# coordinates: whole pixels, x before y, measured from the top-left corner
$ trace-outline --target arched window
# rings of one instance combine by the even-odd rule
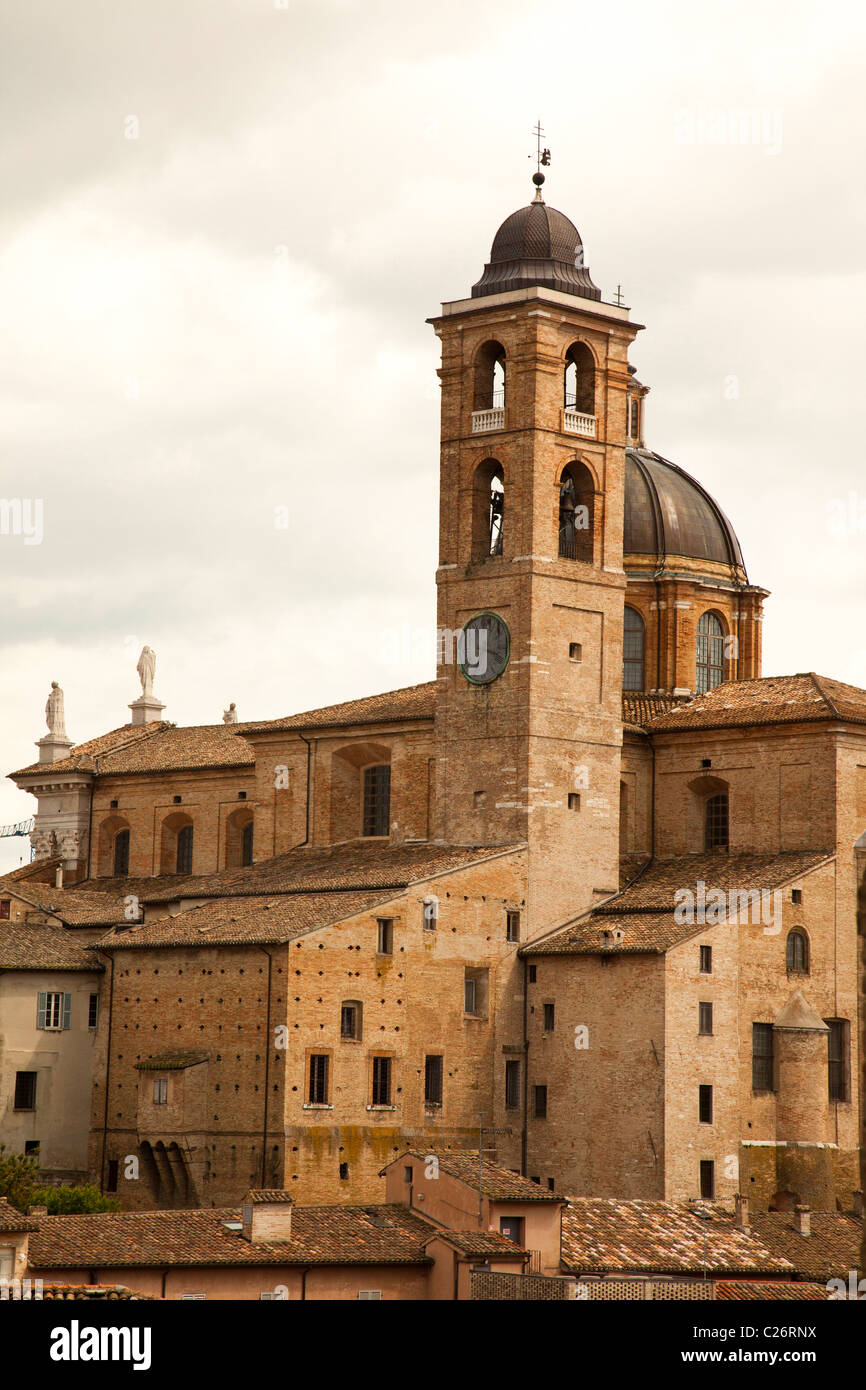
[[[503,554],[505,511],[505,493],[503,467],[493,458],[480,463],[475,472],[473,483],[472,552],[474,560]]]
[[[626,605],[624,613],[623,656],[623,691],[644,691],[645,633],[645,625],[640,613]]]
[[[565,359],[564,386],[564,406],[566,410],[591,416],[595,416],[595,365],[592,353],[585,343],[577,342],[569,347]]]
[[[710,796],[707,800],[705,806],[705,850],[729,849],[729,799],[727,791]]]
[[[721,621],[715,613],[706,612],[699,618],[697,641],[697,670],[696,685],[697,693],[701,694],[712,690],[725,681],[724,658],[724,632]]]
[[[243,828],[241,838],[241,863],[243,867],[252,865],[253,861],[253,844],[254,824],[251,819]]]
[[[129,874],[129,861],[130,833],[129,829],[121,829],[115,836],[113,850],[113,872],[115,877],[123,877]]]
[[[177,837],[176,872],[180,874],[188,874],[192,873],[193,849],[193,827],[191,823],[180,827]]]
[[[505,348],[498,341],[490,340],[480,347],[475,357],[473,412],[504,408],[505,402],[506,374],[505,370],[506,360]]]
[[[386,764],[365,768],[363,778],[363,823],[362,834],[366,837],[388,837],[390,826],[390,765]]]
[[[795,928],[789,932],[786,944],[786,968],[789,973],[809,974],[809,953],[808,940],[804,932]]]
[[[588,469],[578,461],[568,464],[561,476],[559,494],[559,539],[558,552],[560,557],[578,560],[591,565],[594,561],[594,481]]]

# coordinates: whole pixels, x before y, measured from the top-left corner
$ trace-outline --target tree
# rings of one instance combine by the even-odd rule
[[[26,1212],[31,1205],[44,1205],[50,1214],[77,1214],[121,1210],[121,1204],[117,1199],[105,1197],[95,1185],[46,1187],[39,1184],[39,1163],[38,1156],[8,1153],[5,1145],[0,1144],[0,1196],[4,1197],[19,1211]]]

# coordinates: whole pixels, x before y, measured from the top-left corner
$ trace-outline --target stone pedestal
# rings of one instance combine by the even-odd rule
[[[65,737],[49,733],[35,743],[40,753],[38,758],[39,764],[51,764],[66,758],[74,746],[73,741]]]
[[[128,706],[132,712],[132,726],[141,726],[153,722],[161,721],[165,706],[152,695],[142,695]]]

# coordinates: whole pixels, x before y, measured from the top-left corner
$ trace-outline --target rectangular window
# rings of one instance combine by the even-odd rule
[[[382,1301],[382,1293],[378,1290],[358,1290],[358,1301]]]
[[[310,1104],[328,1104],[329,1062],[329,1056],[325,1054],[314,1054],[310,1056],[308,1098]]]
[[[393,919],[377,919],[378,933],[378,939],[377,950],[379,954],[388,955],[393,954]]]
[[[500,1234],[516,1244],[522,1245],[523,1239],[523,1218],[517,1217],[500,1217]]]
[[[477,983],[475,979],[471,977],[466,977],[464,984],[464,1012],[469,1015],[476,1015],[477,988]]]
[[[752,1052],[752,1089],[757,1092],[772,1092],[774,1088],[774,1048],[773,1025],[765,1023],[753,1023],[752,1032],[753,1045]]]
[[[39,992],[37,1000],[37,1029],[52,1030],[69,1029],[71,1020],[71,994],[59,992]]]
[[[520,913],[517,911],[508,911],[506,915],[506,938],[508,942],[518,942],[520,939]]]
[[[831,1019],[825,1020],[830,1030],[828,1037],[828,1066],[829,1100],[837,1102],[845,1102],[850,1099],[848,1057],[849,1049],[849,1026],[846,1020]]]
[[[390,815],[390,765],[386,764],[365,769],[363,780],[363,822],[362,835],[369,837],[385,837],[389,835]]]
[[[520,1060],[508,1060],[505,1064],[505,1109],[516,1110],[520,1105]]]
[[[372,1105],[391,1106],[392,1068],[392,1058],[388,1056],[373,1056],[372,1094]]]
[[[116,1192],[118,1187],[119,1163],[118,1159],[110,1159],[108,1165],[106,1191],[112,1193]]]
[[[98,994],[90,994],[88,1005],[88,1027],[94,1029],[97,1027],[99,998]]]
[[[18,1071],[16,1075],[14,1099],[14,1109],[31,1111],[36,1109],[36,1089],[37,1073],[33,1071]]]
[[[339,1165],[339,1177],[341,1181],[347,1181],[349,1177],[349,1166],[347,1162],[341,1162]]]
[[[543,1007],[543,1030],[548,1033],[554,1031],[555,1025],[555,1007],[554,1003],[545,1003]]]
[[[699,1085],[699,1121],[702,1123],[713,1124],[713,1087],[710,1085]]]
[[[802,889],[793,889],[791,895],[792,904],[802,905]]]
[[[361,1039],[361,1029],[360,1025],[361,1007],[359,1003],[353,1002],[344,1002],[341,1006],[341,1038],[357,1040]]]
[[[153,1103],[155,1106],[162,1105],[166,1105],[168,1101],[168,1080],[165,1078],[159,1078],[154,1080],[153,1087]]]
[[[713,1033],[713,1005],[709,1002],[699,1002],[699,1035],[706,1036],[711,1036]]]
[[[6,920],[10,919],[11,904],[11,900],[7,899],[0,899],[0,920]]]
[[[537,966],[533,964],[529,966],[529,983],[536,983],[537,979]]]
[[[715,1196],[715,1165],[713,1160],[700,1160],[700,1194],[702,1199],[707,1200],[714,1200]]]
[[[427,1055],[425,1059],[425,1105],[441,1107],[443,1100],[443,1059],[441,1055]]]
[[[535,1118],[547,1118],[547,1089],[546,1085],[537,1085],[533,1087],[534,1098],[533,1113]]]
[[[464,974],[464,1011],[466,1015],[478,1018],[486,1018],[488,1013],[489,973],[488,968],[466,967]]]
[[[699,949],[700,951],[700,973],[708,974],[712,973],[712,947],[709,945],[701,945]]]
[[[581,802],[580,794],[576,792],[570,792],[568,795],[568,810],[578,811],[580,810]]]
[[[582,662],[582,645],[575,642],[569,643],[569,659],[576,662]]]

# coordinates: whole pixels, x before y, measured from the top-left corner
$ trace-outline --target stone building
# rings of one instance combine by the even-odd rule
[[[437,675],[428,683],[279,719],[176,728],[153,693],[154,654],[139,662],[142,690],[127,724],[75,747],[52,700],[39,760],[12,775],[37,797],[34,865],[0,885],[17,913],[64,926],[105,968],[93,1075],[90,1165],[96,1178],[130,1207],[227,1205],[250,1187],[288,1187],[302,1201],[371,1201],[383,1195],[382,1169],[403,1150],[489,1147],[506,1167],[577,1196],[663,1201],[746,1196],[754,1208],[849,1208],[860,1185],[863,963],[857,963],[866,859],[866,692],[812,674],[761,677],[762,589],[750,581],[733,526],[699,482],[646,445],[646,389],[628,361],[640,325],[594,286],[574,224],[536,199],[503,222],[479,282],[429,321],[442,344]]]

